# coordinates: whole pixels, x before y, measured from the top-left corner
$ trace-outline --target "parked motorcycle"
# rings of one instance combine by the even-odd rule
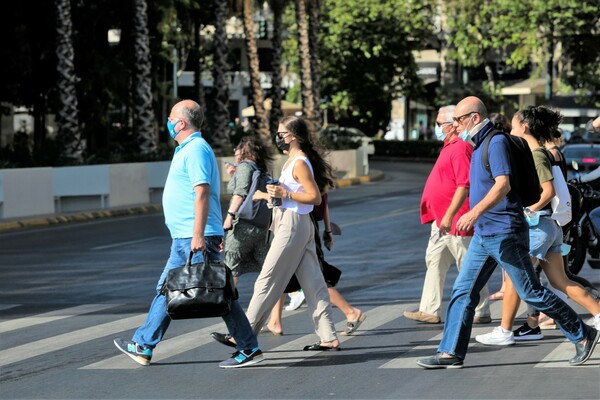
[[[568,256],[568,266],[571,273],[578,274],[581,270],[588,254],[589,254],[588,264],[594,269],[600,269],[600,232],[597,232],[592,223],[589,214],[594,209],[600,206],[600,191],[594,189],[591,184],[578,182],[578,179],[573,179],[568,182],[569,189],[572,196],[572,221],[563,228],[565,235],[563,242],[571,246]],[[573,168],[577,171],[578,167],[576,162],[573,162]]]

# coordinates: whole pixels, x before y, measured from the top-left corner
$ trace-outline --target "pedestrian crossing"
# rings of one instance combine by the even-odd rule
[[[418,309],[418,303],[380,305],[364,311],[368,317],[353,336],[339,336],[341,348],[352,351],[352,342],[358,342],[362,336],[369,335],[369,344],[373,344],[374,332],[394,324],[410,325],[411,330],[418,332],[420,327],[424,329],[416,336],[411,338],[409,343],[403,343],[401,352],[391,359],[383,359],[378,368],[384,370],[418,368],[415,363],[418,358],[434,354],[442,337],[442,330],[436,330],[436,334],[429,336],[431,325],[417,324],[402,318],[403,311]],[[6,348],[0,351],[0,368],[98,339],[106,338],[107,346],[112,346],[112,339],[126,332],[129,336],[132,331],[144,322],[146,314],[139,314],[108,322]],[[0,341],[20,329],[41,329],[45,324],[100,311],[106,314],[108,310],[122,306],[119,304],[88,304],[0,322]],[[161,342],[154,354],[152,362],[156,363],[175,358],[186,352],[214,342],[209,333],[214,331],[223,332],[227,329],[221,319],[214,319],[214,324],[169,338]],[[301,351],[303,347],[317,339],[313,332],[291,337],[285,343],[268,348],[263,347],[266,359],[260,366],[266,369],[283,369],[323,353]],[[552,349],[540,360],[534,364],[535,368],[574,368],[568,365],[568,359],[573,356],[574,348],[572,344],[564,339],[554,341]],[[117,370],[138,368],[139,366],[115,350],[114,355],[79,367],[80,370]],[[498,317],[501,313],[501,302],[494,302],[491,306],[492,316],[496,317],[494,324],[474,326],[471,336],[488,332],[498,321]],[[581,367],[600,366],[600,351],[596,351],[591,360]],[[306,312],[305,307],[298,310],[284,313],[284,320],[297,314]],[[345,321],[341,321],[335,325],[338,331],[345,330]],[[526,307],[523,303],[518,311],[519,315],[526,313]],[[519,344],[502,351],[518,351]],[[472,341],[470,345],[470,350],[475,346],[486,347]],[[11,304],[11,308],[19,306]],[[560,331],[554,331],[560,336]]]

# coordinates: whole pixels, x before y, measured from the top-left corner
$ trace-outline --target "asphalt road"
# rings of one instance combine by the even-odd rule
[[[435,352],[444,325],[419,324],[402,317],[402,311],[417,309],[425,270],[423,257],[430,229],[420,224],[418,210],[420,195],[431,164],[373,162],[370,167],[385,171],[384,180],[335,190],[329,194],[333,220],[341,226],[344,235],[337,237],[333,251],[326,254],[328,261],[344,270],[338,288],[347,300],[368,315],[356,336],[342,337],[342,352],[301,352],[302,347],[317,341],[305,306],[293,312],[284,312],[284,336],[259,335],[259,341],[267,360],[253,368],[222,370],[216,364],[230,355],[230,349],[212,341],[208,333],[225,329],[221,319],[173,321],[164,341],[155,349],[152,366],[142,367],[117,351],[111,341],[116,337],[128,338],[143,321],[169,250],[169,238],[160,214],[128,217],[18,231],[0,234],[0,399],[192,399],[482,399],[600,399],[600,346],[586,366],[570,367],[567,362],[575,350],[558,330],[544,331],[546,339],[505,348],[484,347],[472,341],[463,370],[425,371],[415,365],[415,359]],[[243,308],[247,306],[256,274],[243,275],[239,288]],[[486,332],[499,322],[501,305],[498,301],[492,305],[493,324],[475,328],[472,335]],[[585,266],[582,275],[600,285],[599,273]],[[453,269],[448,275],[444,296],[447,301],[456,274]],[[500,273],[496,272],[489,284],[492,292],[500,287]],[[344,328],[343,314],[334,309],[334,317],[339,331]],[[588,320],[592,317],[578,306],[574,307]]]

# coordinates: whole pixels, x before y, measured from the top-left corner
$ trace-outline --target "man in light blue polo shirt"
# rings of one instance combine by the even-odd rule
[[[202,250],[206,250],[208,257],[215,260],[223,260],[221,249],[223,238],[222,217],[220,203],[220,176],[216,158],[210,145],[203,139],[199,130],[203,119],[202,109],[195,101],[185,100],[176,104],[172,109],[167,124],[170,136],[179,144],[175,151],[163,193],[163,206],[165,221],[172,238],[170,256],[156,286],[156,295],[150,307],[146,321],[134,334],[131,341],[115,339],[114,343],[118,349],[142,365],[150,365],[152,351],[162,339],[171,321],[167,313],[165,296],[160,292],[168,271],[186,264],[190,251],[194,252],[192,263],[203,262]],[[220,368],[235,368],[249,366],[263,361],[263,355],[258,346],[257,339],[238,301],[234,299],[231,312],[223,318],[231,335],[236,339],[237,351],[231,358],[219,363]]]

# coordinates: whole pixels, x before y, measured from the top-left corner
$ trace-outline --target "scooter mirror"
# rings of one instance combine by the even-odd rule
[[[572,163],[571,163],[574,170],[578,171],[578,165],[577,161],[573,160]]]

